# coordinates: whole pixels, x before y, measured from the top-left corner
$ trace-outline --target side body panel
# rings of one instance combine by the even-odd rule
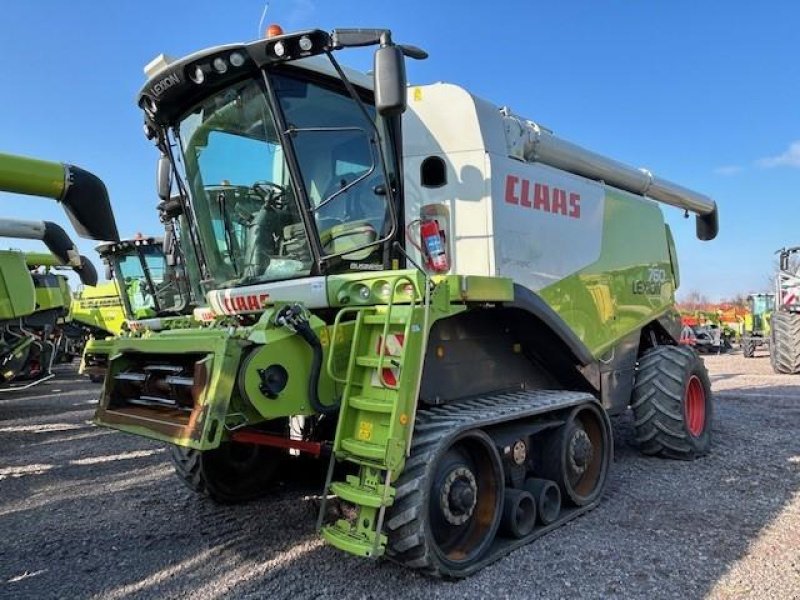
[[[675,282],[662,212],[655,202],[545,165],[509,158],[502,118],[497,107],[446,83],[409,89],[409,109],[404,117],[405,207],[406,226],[413,233],[416,220],[428,214],[437,214],[451,258],[451,273],[510,278],[543,297],[598,359],[618,343],[668,311],[674,303]],[[423,164],[431,156],[445,162],[446,181],[437,187],[424,186]]]

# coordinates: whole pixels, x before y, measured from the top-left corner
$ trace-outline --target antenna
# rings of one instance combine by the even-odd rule
[[[257,37],[260,38],[263,36],[263,30],[264,24],[269,7],[269,1],[266,1],[263,8],[259,22],[258,26],[258,30]]]

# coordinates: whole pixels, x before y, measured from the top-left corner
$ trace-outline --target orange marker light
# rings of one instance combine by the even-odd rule
[[[265,37],[268,38],[283,35],[284,32],[280,26],[276,24],[270,24],[267,28],[265,33]]]

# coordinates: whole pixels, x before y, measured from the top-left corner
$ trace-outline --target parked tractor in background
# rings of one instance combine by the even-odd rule
[[[561,140],[547,129],[449,84],[406,86],[404,57],[425,58],[423,50],[393,43],[389,30],[305,31],[205,50],[175,61],[160,57],[146,67],[148,79],[139,97],[147,134],[160,152],[158,185],[168,229],[164,250],[167,264],[181,266],[181,274],[157,295],[164,317],[132,320],[127,334],[87,346],[85,362],[102,362],[106,371],[95,423],[171,444],[176,473],[192,490],[222,502],[240,502],[269,493],[281,463],[300,453],[329,458],[318,523],[325,541],[356,556],[390,559],[433,576],[462,577],[598,505],[606,487],[613,454],[610,416],[634,410],[637,441],[645,454],[691,460],[709,452],[713,408],[708,375],[695,351],[677,345],[680,327],[673,294],[679,283],[676,249],[658,201],[695,213],[698,238],[709,241],[718,233],[717,206],[710,198]],[[341,67],[334,55],[343,48],[377,45],[372,77]],[[351,518],[328,522],[325,504],[330,493],[353,508]]]
[[[767,293],[749,294],[747,298],[749,311],[744,318],[743,331],[740,344],[744,358],[751,358],[755,356],[756,349],[762,346],[769,347],[770,335],[770,322],[775,306],[775,294]]]
[[[791,258],[796,253],[800,252],[800,247],[781,248],[775,253],[779,255],[779,268],[775,282],[775,308],[771,317],[770,356],[773,369],[776,373],[787,374],[800,374],[800,278],[797,267],[792,264]]]

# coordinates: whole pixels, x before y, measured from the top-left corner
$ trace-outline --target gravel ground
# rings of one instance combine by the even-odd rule
[[[632,432],[627,418],[615,423],[616,458],[606,498],[599,508],[510,555],[467,580],[452,583],[427,579],[387,562],[376,564],[347,556],[323,545],[315,534],[313,509],[304,497],[315,490],[310,483],[282,486],[271,499],[236,507],[219,507],[192,495],[174,477],[163,445],[93,427],[89,422],[97,389],[66,370],[58,378],[26,392],[0,396],[0,598],[316,598],[371,597],[450,598],[472,597],[611,598],[800,598],[800,377],[772,375],[767,357],[748,360],[731,355],[706,358],[717,395],[714,454],[691,464],[640,457],[632,446]]]

